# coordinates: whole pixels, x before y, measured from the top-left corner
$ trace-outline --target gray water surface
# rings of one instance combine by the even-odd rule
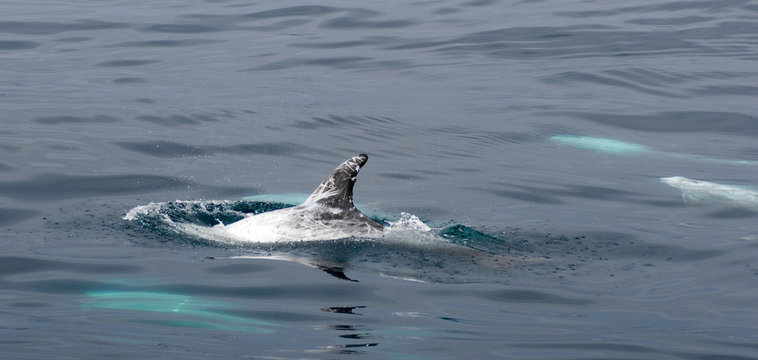
[[[658,179],[677,175],[754,193],[758,183],[758,1],[701,1],[561,2],[537,1],[301,2],[191,1],[97,2],[70,0],[51,2],[5,1],[0,8],[0,348],[3,359],[176,358],[619,359],[758,359],[758,208],[750,202],[703,196],[695,203]],[[257,194],[310,193],[338,163],[362,151],[371,156],[355,187],[355,199],[365,208],[394,218],[409,212],[444,233],[463,253],[428,246],[354,239],[271,248],[221,245],[174,233],[160,223],[123,221],[128,210],[151,203],[163,204],[160,214],[206,224],[244,212],[221,213],[218,207]],[[352,282],[300,262],[275,260],[271,253],[337,266]],[[532,260],[511,268],[484,262],[470,252]],[[251,211],[277,203],[240,203]],[[175,207],[175,201],[194,201],[202,207]]]

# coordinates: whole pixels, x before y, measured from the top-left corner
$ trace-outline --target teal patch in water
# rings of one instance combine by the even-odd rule
[[[559,143],[577,148],[595,151],[595,152],[619,155],[633,155],[652,151],[649,147],[639,144],[631,143],[613,139],[573,135],[554,135],[549,138]]]
[[[472,242],[476,243],[490,241],[496,239],[494,236],[484,233],[464,225],[458,224],[443,229],[439,234],[441,236],[450,239],[452,243],[466,245],[466,242]]]
[[[651,154],[658,156],[679,159],[684,159],[692,161],[699,161],[728,164],[741,165],[758,165],[758,161],[733,159],[724,159],[701,155],[661,151],[657,151],[647,146],[613,139],[574,135],[554,135],[549,138],[561,145],[566,145],[581,149],[589,150],[601,153],[617,155],[628,155]]]
[[[309,196],[309,194],[297,193],[283,193],[279,194],[265,194],[255,195],[243,197],[243,200],[250,201],[272,203],[279,203],[289,205],[298,205],[303,203]]]
[[[81,307],[91,309],[101,309],[155,313],[164,314],[166,318],[159,318],[153,317],[140,319],[136,317],[133,321],[142,323],[176,327],[196,328],[264,334],[276,332],[271,328],[281,326],[270,322],[243,317],[224,312],[224,309],[230,310],[236,308],[233,304],[217,301],[203,300],[192,296],[157,292],[119,291],[107,290],[109,291],[91,291],[84,293],[91,299]]]
[[[460,245],[479,250],[483,252],[491,253],[491,251],[486,250],[494,245],[499,245],[503,243],[503,240],[497,237],[477,230],[465,225],[457,224],[443,229],[439,233],[440,236],[450,240],[452,244]]]

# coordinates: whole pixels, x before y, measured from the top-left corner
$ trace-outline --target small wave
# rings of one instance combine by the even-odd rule
[[[215,226],[234,223],[248,216],[293,206],[289,204],[275,202],[212,200],[198,200],[192,201],[176,200],[165,202],[152,202],[146,205],[140,205],[129,210],[122,219],[136,224],[142,228],[152,231],[162,236],[164,241],[176,240],[177,236],[184,241],[207,243],[230,244],[231,240]]]
[[[415,215],[404,212],[402,212],[396,221],[388,221],[381,238],[383,240],[394,243],[401,243],[411,245],[424,245],[446,243],[451,243],[439,235],[440,233],[425,223]]]
[[[397,221],[393,221],[389,222],[390,226],[386,229],[389,231],[397,231],[410,230],[415,231],[428,232],[432,229],[422,221],[416,216],[408,213],[402,212],[400,217]]]

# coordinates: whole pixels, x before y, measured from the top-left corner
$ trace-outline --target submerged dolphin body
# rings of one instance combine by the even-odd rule
[[[372,236],[381,234],[384,227],[362,213],[353,205],[353,189],[358,173],[368,160],[368,155],[359,154],[342,163],[329,174],[303,204],[294,207],[258,214],[228,225],[218,225],[234,238],[241,241],[263,243],[337,239],[355,236]]]
[[[677,176],[660,178],[661,182],[673,187],[677,188],[682,191],[682,197],[685,203],[694,204],[705,201],[722,202],[727,203],[754,211],[758,211],[758,191],[748,188],[731,185],[727,185]]]
[[[600,153],[624,156],[631,156],[652,155],[677,159],[683,159],[713,163],[729,164],[736,165],[758,165],[758,161],[751,160],[729,159],[718,158],[702,155],[672,152],[666,151],[660,151],[644,145],[614,139],[575,135],[561,134],[563,135],[554,135],[549,138],[561,145],[567,145],[576,148],[594,151]]]

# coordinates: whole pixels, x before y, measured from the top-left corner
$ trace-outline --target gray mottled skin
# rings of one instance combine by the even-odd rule
[[[304,203],[297,206],[254,215],[223,227],[224,231],[234,237],[250,242],[279,242],[339,239],[354,236],[369,236],[383,233],[383,227],[356,209],[353,204],[353,187],[359,170],[366,162],[368,157],[363,154],[353,157],[342,163],[328,175]]]
[[[329,174],[309,197],[303,205],[307,205],[315,203],[331,208],[343,211],[339,213],[324,212],[320,217],[324,220],[333,216],[331,219],[345,218],[348,219],[359,219],[364,223],[375,229],[381,230],[383,227],[363,214],[353,206],[353,188],[358,174],[361,168],[366,164],[368,157],[366,154],[360,154],[350,158],[342,163]]]

